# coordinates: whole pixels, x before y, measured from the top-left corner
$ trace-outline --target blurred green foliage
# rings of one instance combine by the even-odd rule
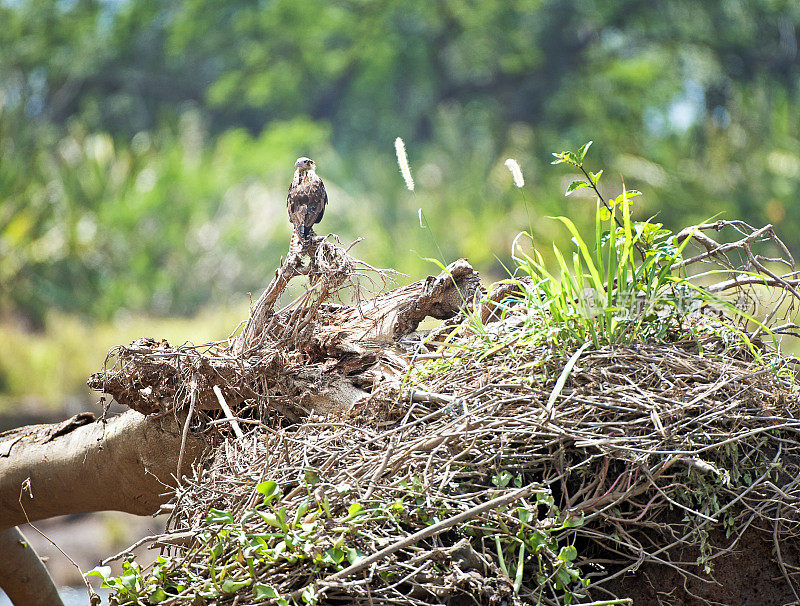
[[[85,383],[89,375],[102,369],[108,351],[115,346],[128,343],[143,336],[162,338],[176,344],[190,342],[198,345],[227,338],[233,329],[247,314],[246,304],[227,308],[205,309],[198,315],[186,318],[155,319],[138,315],[120,316],[113,322],[87,322],[73,315],[49,313],[43,330],[34,334],[8,323],[0,323],[0,415],[13,409],[39,413],[45,408],[55,409],[76,403],[82,411],[88,402],[96,402],[99,394],[91,392]]]
[[[53,308],[106,320],[123,311],[188,315],[206,303],[240,302],[267,282],[290,236],[283,201],[297,155],[314,157],[332,200],[319,232],[338,232],[343,238],[368,237],[355,251],[372,264],[396,267],[415,276],[430,269],[420,257],[438,255],[429,233],[418,226],[417,211],[422,208],[447,259],[467,255],[481,270],[500,273],[515,233],[530,226],[538,238],[551,238],[547,215],[566,214],[580,224],[592,220],[594,204],[577,193],[565,202],[561,194],[573,177],[548,169],[549,152],[595,139],[611,194],[616,173],[645,194],[638,211],[675,228],[720,212],[757,223],[773,222],[795,251],[800,249],[800,120],[798,36],[800,4],[788,0],[628,1],[596,0],[340,0],[188,1],[0,0],[0,315],[22,316],[41,327]],[[395,136],[405,138],[418,190],[404,191],[391,148]],[[526,177],[524,194],[515,189],[502,162],[516,157]]]

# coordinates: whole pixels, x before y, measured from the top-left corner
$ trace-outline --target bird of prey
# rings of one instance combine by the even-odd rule
[[[287,208],[290,220],[295,228],[290,246],[290,252],[298,252],[303,249],[314,233],[312,227],[322,219],[327,202],[327,195],[322,179],[315,173],[316,165],[312,160],[306,157],[300,157],[295,163],[296,169],[293,180],[289,188],[287,200]]]

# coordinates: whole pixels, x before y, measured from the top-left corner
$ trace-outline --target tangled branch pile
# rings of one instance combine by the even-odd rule
[[[311,291],[280,313],[272,310],[287,272],[301,272],[298,260],[289,259],[255,307],[241,339],[200,349],[144,341],[119,350],[118,365],[93,377],[92,383],[142,411],[168,415],[176,404],[195,410],[191,426],[206,433],[213,448],[164,509],[172,512],[167,533],[157,542],[168,551],[150,571],[127,563],[128,582],[112,581],[119,604],[147,598],[169,605],[186,602],[246,605],[267,600],[277,603],[420,604],[627,603],[620,581],[635,571],[671,570],[679,581],[652,591],[652,598],[663,603],[711,603],[718,560],[743,549],[756,536],[770,539],[782,600],[796,596],[800,556],[800,414],[793,359],[778,356],[759,360],[748,347],[731,347],[717,320],[700,315],[681,319],[670,344],[556,348],[530,330],[538,322],[523,282],[500,288],[482,300],[476,273],[462,260],[437,276],[350,306],[332,304],[329,297],[352,277],[326,282],[324,271]],[[416,332],[426,315],[448,320],[437,330]],[[233,419],[218,410],[220,400],[236,413]]]

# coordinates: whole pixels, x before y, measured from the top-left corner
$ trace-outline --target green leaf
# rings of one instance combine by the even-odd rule
[[[524,543],[519,546],[519,550],[516,573],[515,578],[513,585],[514,592],[518,593],[522,584],[524,568],[525,545]]]
[[[320,503],[320,505],[322,509],[328,518],[331,518],[330,503],[328,497],[326,496]]]
[[[304,480],[307,485],[315,485],[320,484],[321,480],[316,469],[310,468],[306,468],[304,472]]]
[[[298,508],[295,514],[294,519],[292,525],[293,528],[297,528],[298,525],[303,526],[300,521],[307,512],[311,501],[307,498]]]
[[[574,528],[583,525],[584,521],[584,515],[582,512],[580,519],[576,519],[572,516],[567,516],[562,525],[562,528]]]
[[[358,503],[352,503],[348,508],[348,514],[347,519],[353,518],[361,513],[363,509],[362,505]]]
[[[590,140],[582,146],[579,150],[578,154],[580,157],[581,162],[582,162],[586,155],[589,149],[593,142],[594,141]]]
[[[346,553],[341,549],[334,547],[335,548],[328,549],[323,555],[321,559],[322,562],[334,565],[338,565],[345,559]]]
[[[555,502],[552,494],[549,490],[545,492],[537,492],[536,495],[537,501],[537,505],[544,505],[548,507],[553,507]]]
[[[579,189],[585,188],[590,186],[587,182],[580,180],[576,180],[571,182],[566,191],[565,196],[569,195],[573,192]]]
[[[629,200],[634,197],[642,195],[640,191],[636,190],[626,190],[611,201],[613,206],[617,205],[622,204],[625,199]]]
[[[593,183],[596,185],[603,173],[603,169],[597,172],[598,173],[589,172],[590,177]]]
[[[288,530],[288,526],[283,519],[279,516],[273,513],[269,512],[267,513],[259,511],[258,513],[265,522],[271,526],[284,530]]]
[[[258,583],[253,586],[253,591],[252,589],[254,600],[259,601],[269,599],[278,599],[279,595],[277,591],[271,586],[263,584]]]
[[[159,604],[167,599],[167,595],[163,588],[159,588],[154,591],[148,598],[148,602],[151,604]]]
[[[268,503],[281,496],[276,482],[269,480],[257,484],[256,491],[264,495],[264,503]]]
[[[301,597],[303,602],[314,605],[318,603],[319,597],[313,585],[308,585],[303,591]]]
[[[538,531],[534,531],[525,538],[526,542],[532,550],[534,552],[538,552],[540,547],[546,543],[547,538],[542,532]]]
[[[491,480],[494,485],[500,488],[504,488],[509,484],[513,477],[512,473],[506,470],[502,470],[499,474],[492,476]]]
[[[111,575],[111,566],[98,566],[93,569],[87,573],[87,576],[95,576],[99,577],[103,579],[108,579]]]
[[[236,592],[240,589],[249,586],[252,580],[248,579],[238,581],[233,579],[225,579],[221,585],[222,592],[230,594]]]
[[[231,513],[223,510],[219,510],[214,508],[211,508],[208,513],[206,519],[206,524],[223,523],[234,523],[234,519]]]
[[[359,562],[367,556],[355,548],[347,548],[346,552],[348,561],[351,565]]]
[[[559,553],[558,558],[563,561],[571,562],[576,559],[577,555],[577,550],[574,546],[570,545],[562,548]]]
[[[131,591],[135,590],[137,582],[140,578],[138,574],[127,574],[119,577],[119,580],[123,587]]]

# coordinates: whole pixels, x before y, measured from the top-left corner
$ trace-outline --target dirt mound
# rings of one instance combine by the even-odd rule
[[[462,260],[433,277],[348,306],[331,304],[330,296],[348,281],[317,278],[308,294],[278,313],[272,310],[288,273],[305,271],[297,259],[288,259],[254,309],[240,339],[195,349],[146,340],[118,350],[117,364],[92,378],[94,385],[160,414],[170,414],[169,403],[190,402],[190,424],[207,435],[210,451],[169,503],[169,531],[160,541],[169,551],[150,571],[127,564],[135,591],[118,581],[117,601],[128,604],[144,596],[168,604],[213,601],[218,604],[285,603],[431,604],[626,603],[626,596],[660,604],[749,604],[761,599],[788,601],[794,598],[800,514],[800,412],[792,360],[754,355],[755,346],[728,337],[716,318],[699,313],[681,319],[666,344],[560,347],[542,336],[540,318],[531,303],[539,300],[530,282],[518,281],[481,298],[477,274]],[[415,331],[425,315],[447,320],[435,331]],[[770,554],[772,565],[753,575],[753,562]]]

